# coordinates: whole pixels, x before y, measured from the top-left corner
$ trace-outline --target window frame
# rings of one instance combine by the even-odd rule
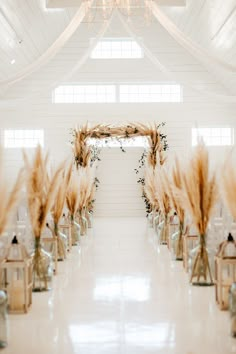
[[[70,103],[74,104],[103,103],[115,103],[117,95],[116,91],[117,91],[116,85],[112,83],[82,83],[80,84],[66,84],[56,87],[53,91],[52,99],[52,103],[57,104],[66,104]],[[68,96],[69,98],[68,100],[64,99],[65,100],[58,100],[57,95],[64,97],[64,96]],[[107,92],[106,93],[106,89],[110,89],[114,88],[113,92]],[[105,97],[109,97],[110,95],[110,100],[102,99]],[[79,102],[74,99],[80,97]],[[69,91],[66,93],[62,91],[64,90],[65,92],[66,88]],[[82,96],[85,98],[81,101]],[[63,93],[60,93],[60,89],[61,91]],[[77,93],[76,91],[77,88]]]
[[[193,127],[191,131],[191,144],[193,147],[197,145],[198,141],[198,139],[202,139],[206,146],[212,147],[233,146],[234,144],[234,128],[229,126],[204,126],[202,127]],[[227,130],[225,129],[229,130],[229,134],[223,134],[223,130]],[[226,144],[225,142],[227,138],[230,139]],[[206,132],[205,137],[203,133],[205,130]],[[198,136],[198,132],[200,133]],[[208,131],[208,136],[207,134]]]
[[[19,149],[23,148],[28,149],[36,148],[40,144],[43,148],[44,146],[44,139],[45,141],[44,129],[11,129],[7,128],[3,130],[3,145],[4,149]],[[33,132],[33,135],[29,134]]]
[[[132,60],[143,59],[144,57],[144,53],[142,48],[137,41],[136,41],[131,37],[105,37],[98,41],[95,47],[90,54],[90,59],[95,60]],[[119,50],[114,50],[114,48],[112,48],[112,44],[119,44],[121,48],[120,51],[120,55],[115,56],[114,54],[112,55],[113,51],[114,52]],[[104,43],[110,44],[105,52],[111,52],[111,56],[106,56],[104,53],[102,56],[102,44],[106,44]],[[135,49],[133,49],[132,50],[132,46],[136,46],[136,52],[140,51],[140,54],[135,56],[131,53],[135,53]],[[128,44],[129,44],[130,42],[131,46],[130,48],[122,48],[122,42],[124,47]],[[99,48],[97,48],[100,43],[101,47],[100,51],[101,55],[96,54],[96,50],[99,54]],[[122,56],[122,50],[125,54],[126,53],[130,52],[130,55],[125,56],[124,54]]]
[[[140,103],[141,104],[146,103],[150,104],[163,103],[178,103],[178,104],[183,102],[183,87],[179,84],[167,82],[148,82],[140,83],[120,82],[116,83],[112,82],[100,83],[85,82],[79,83],[63,84],[55,88],[52,92],[52,103],[55,104],[89,104],[87,103],[96,104],[109,104],[113,103],[128,104]],[[94,100],[89,100],[89,98],[86,98],[86,90],[89,91],[89,87],[104,88],[113,88],[113,92],[110,93],[111,99],[107,100],[103,99],[97,100],[94,96]],[[124,87],[130,88],[131,92],[136,86],[138,93],[134,93],[135,99],[122,99],[122,92],[121,92]],[[76,88],[84,88],[84,98],[82,101],[81,99],[76,101],[75,98],[77,96],[73,91],[73,87],[76,92]],[[151,97],[156,95],[162,96],[166,99],[151,99]],[[143,92],[143,94],[147,95],[146,99],[142,98],[141,93],[142,90],[147,92]],[[159,88],[159,94],[151,91],[156,88]],[[69,93],[64,93],[63,97],[63,90],[67,89]],[[70,97],[70,89],[71,91],[71,97],[66,99],[66,95]],[[174,99],[170,96],[175,96]],[[131,95],[133,93],[127,92]]]

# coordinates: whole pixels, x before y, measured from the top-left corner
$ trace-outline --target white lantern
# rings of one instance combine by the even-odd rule
[[[24,245],[18,243],[16,236],[12,239],[12,242],[7,251],[5,259],[1,262],[1,289],[7,293],[8,299],[8,304],[9,312],[14,313],[28,312],[29,308],[32,303],[32,260],[28,254]]]

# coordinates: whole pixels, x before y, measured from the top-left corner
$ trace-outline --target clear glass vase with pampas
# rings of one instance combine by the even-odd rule
[[[199,243],[197,247],[190,252],[189,266],[190,276],[190,282],[195,285],[212,285],[213,281],[212,272],[210,264],[209,253],[206,246],[207,236],[207,229],[209,221],[213,211],[213,208],[217,200],[218,192],[215,173],[210,174],[209,160],[208,151],[203,142],[199,142],[190,161],[187,169],[183,176],[183,188],[180,192],[180,197],[183,204],[191,216],[194,225],[198,231],[199,237]]]
[[[76,221],[76,214],[78,210],[79,205],[80,187],[80,182],[78,174],[76,173],[77,174],[72,174],[69,186],[67,190],[66,197],[66,202],[69,213],[71,225],[71,241],[74,246],[78,244],[79,243],[80,235],[80,226]]]
[[[162,217],[162,219],[158,226],[159,232],[158,230],[159,242],[161,244],[166,244],[168,243],[169,233],[169,226],[170,218],[171,206],[167,188],[165,183],[164,180],[164,174],[163,167],[157,166],[155,174],[156,172],[156,194]]]
[[[78,213],[77,217],[81,228],[81,236],[86,235],[87,233],[88,225],[88,221],[86,217],[88,210],[89,204],[94,195],[94,171],[92,167],[87,166],[86,168],[82,168],[79,170],[80,190]]]
[[[59,261],[63,261],[66,257],[67,251],[67,245],[68,243],[67,236],[60,231],[59,228],[59,222],[62,215],[63,210],[65,202],[67,190],[69,186],[72,173],[72,165],[71,163],[67,171],[64,171],[63,175],[62,175],[60,183],[57,188],[51,211],[54,226],[50,228],[53,235],[56,239],[57,243],[57,251],[58,255],[57,256]]]
[[[147,165],[145,169],[144,180],[145,178],[144,191],[144,192],[151,206],[152,218],[152,226],[155,226],[154,223],[157,219],[156,218],[158,214],[159,216],[159,205],[157,196],[156,185],[156,176],[155,171],[156,171],[152,166],[148,165]]]
[[[175,160],[175,164],[172,169],[171,175],[170,179],[166,172],[164,175],[164,182],[166,186],[167,192],[169,196],[171,205],[173,209],[176,213],[178,218],[178,230],[171,235],[170,236],[171,240],[170,245],[172,257],[175,260],[183,260],[183,236],[185,227],[184,223],[185,219],[185,213],[180,200],[176,191],[182,190],[182,171],[177,158]]]
[[[50,179],[49,179],[47,170],[48,154],[44,159],[40,145],[38,146],[33,157],[32,163],[30,163],[25,153],[24,155],[25,165],[27,173],[27,189],[28,205],[31,223],[35,239],[35,249],[32,255],[33,261],[33,291],[43,291],[51,289],[53,272],[52,259],[51,255],[44,250],[41,245],[41,235],[46,223],[46,218],[51,209],[56,190],[60,181],[63,165],[59,166]]]
[[[230,214],[227,215],[227,230],[228,228],[227,233],[231,232],[232,230],[232,221],[236,219],[236,169],[232,160],[231,155],[229,155],[226,159],[222,169],[221,178],[221,186],[222,186],[221,190],[222,198],[227,209],[227,210]]]

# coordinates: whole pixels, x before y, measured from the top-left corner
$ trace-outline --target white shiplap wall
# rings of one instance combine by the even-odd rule
[[[91,122],[120,123],[133,121],[152,122],[166,122],[165,130],[168,136],[170,161],[173,154],[177,153],[183,160],[191,152],[191,128],[197,126],[230,126],[236,128],[235,111],[235,105],[221,102],[191,89],[187,85],[184,89],[183,103],[121,104],[60,104],[56,105],[51,102],[52,93],[50,88],[53,82],[60,84],[64,82],[135,82],[166,81],[165,76],[146,58],[135,61],[125,60],[98,61],[88,60],[84,66],[66,81],[62,80],[69,68],[76,64],[93,36],[94,27],[84,26],[76,33],[63,50],[51,63],[38,72],[12,87],[7,91],[0,102],[0,112],[1,132],[5,129],[45,129],[45,148],[50,150],[53,161],[58,161],[64,158],[70,158],[71,154],[69,143],[70,139],[70,128],[87,121]],[[136,182],[137,178],[134,172],[141,154],[139,149],[128,149],[126,155],[116,149],[108,149],[103,152],[102,160],[97,172],[101,183],[97,196],[97,215],[145,215],[144,205],[140,197],[140,189]],[[218,91],[224,89],[219,81],[180,47],[156,24],[150,24],[149,28],[143,28],[138,35],[146,38],[149,47],[161,61],[165,63],[176,77],[185,82],[198,84],[201,89]],[[5,159],[9,179],[13,180],[17,170],[22,164],[21,150],[5,150]],[[221,148],[211,148],[211,154],[213,163],[221,161],[225,150]],[[116,21],[113,27],[108,31],[107,35],[125,36],[125,33]],[[25,96],[30,98],[22,102],[6,100]],[[153,34],[148,37],[148,31]]]

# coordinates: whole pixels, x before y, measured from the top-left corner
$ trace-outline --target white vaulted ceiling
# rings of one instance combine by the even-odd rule
[[[46,0],[24,0],[20,1],[10,0],[1,0],[0,5],[0,81],[9,79],[34,62],[52,45],[69,24],[79,7],[47,8]],[[235,65],[236,60],[236,0],[186,0],[186,5],[184,6],[185,1],[173,0],[162,0],[158,3],[169,5],[174,4],[183,6],[160,6],[161,10],[173,21],[182,32],[199,45],[211,56],[230,64]],[[141,16],[136,16],[133,20],[137,31],[136,35],[147,43],[150,49],[175,75],[178,80],[183,72],[188,82],[199,80],[200,86],[203,82],[202,75],[205,79],[205,85],[211,85],[215,81],[230,93],[236,95],[236,82],[235,73],[213,70],[206,66],[195,57],[191,56],[185,49],[183,51],[173,38],[169,39],[169,34],[160,26],[155,18],[149,19],[150,23],[145,23]],[[84,47],[88,46],[92,31],[96,34],[96,26],[99,31],[101,27],[102,18],[98,16],[92,25],[85,23],[79,27],[73,41],[69,43],[70,48],[67,52],[71,51],[72,55],[80,57]],[[119,36],[119,26],[113,21],[109,32]],[[48,4],[52,6],[53,1],[55,5],[59,0],[50,0]],[[138,76],[141,72],[138,66]],[[62,7],[64,1],[60,0],[60,1]],[[78,45],[78,52],[74,49]],[[129,70],[124,69],[124,74]],[[69,59],[66,53],[67,63]],[[135,64],[132,69],[135,71]]]
[[[5,79],[17,72],[23,67],[31,63],[44,53],[47,48],[55,41],[68,24],[75,13],[76,9],[72,8],[53,11],[46,9],[45,4],[45,0],[24,0],[20,1],[10,0],[1,0],[0,5],[0,78]],[[15,61],[12,65],[12,61]]]
[[[186,7],[163,7],[162,9],[185,34],[200,44],[206,49],[228,62],[234,64],[236,63],[236,0],[196,0],[198,1],[188,0]]]

